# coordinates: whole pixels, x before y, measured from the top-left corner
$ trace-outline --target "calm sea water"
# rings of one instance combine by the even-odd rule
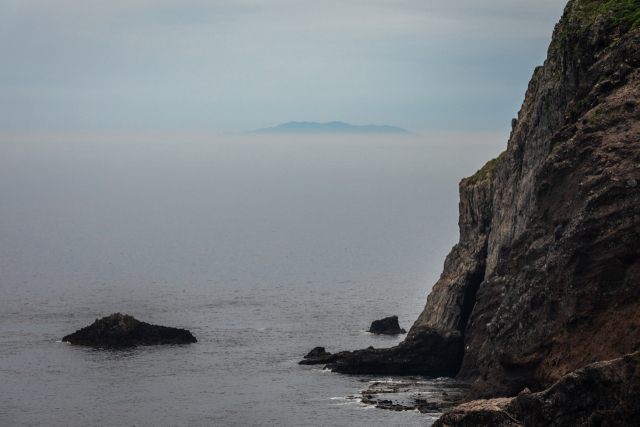
[[[359,377],[329,373],[317,367],[300,367],[296,362],[314,346],[323,345],[329,351],[396,345],[403,337],[380,337],[364,332],[373,320],[395,314],[407,330],[423,308],[429,290],[439,276],[446,255],[457,239],[457,186],[461,177],[470,175],[504,147],[505,134],[446,134],[399,138],[293,137],[289,138],[121,135],[2,135],[0,147],[0,426],[430,426],[437,417],[411,412],[397,413],[368,407],[344,398],[365,388]],[[190,329],[200,342],[194,345],[147,347],[113,350],[82,348],[60,343],[61,337],[114,312],[128,313],[145,322]]]

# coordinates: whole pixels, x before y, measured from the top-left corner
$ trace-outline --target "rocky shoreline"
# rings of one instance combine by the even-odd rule
[[[636,364],[640,347],[640,107],[640,5],[636,2],[570,0],[553,32],[545,63],[535,69],[517,118],[512,120],[512,129],[505,152],[459,184],[459,240],[445,260],[443,273],[431,291],[424,310],[401,343],[390,349],[365,349],[306,359],[322,363],[337,373],[360,374],[452,376],[472,383],[463,405],[449,411],[439,422],[439,426],[530,425],[638,425]]]
[[[362,379],[361,382],[368,384],[367,388],[361,391],[359,396],[350,396],[346,399],[359,399],[361,403],[381,409],[396,411],[412,411],[416,410],[422,413],[440,414],[451,408],[461,401],[471,384],[457,381],[447,378],[430,379],[425,377],[412,377],[372,378]]]

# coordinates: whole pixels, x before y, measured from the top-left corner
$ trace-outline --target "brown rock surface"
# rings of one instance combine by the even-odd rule
[[[610,426],[640,426],[640,354],[635,354],[604,362],[596,362],[563,377],[549,389],[538,393],[531,393],[527,388],[516,397],[474,401],[454,407],[435,423],[433,427],[477,427],[510,426],[539,427]]]
[[[466,329],[465,356],[460,377],[479,377],[467,398],[513,396],[526,387],[536,391],[549,387],[563,375],[593,362],[622,356],[640,348],[640,285],[640,191],[626,183],[640,176],[640,125],[636,102],[640,97],[640,28],[635,28],[623,35],[616,29],[607,29],[607,18],[600,15],[594,19],[584,14],[582,2],[574,1],[568,4],[562,19],[556,27],[545,65],[535,72],[506,151],[497,168],[486,276],[477,294],[477,301]]]

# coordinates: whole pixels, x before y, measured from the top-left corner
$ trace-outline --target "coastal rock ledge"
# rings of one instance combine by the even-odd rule
[[[542,392],[534,393],[526,389],[516,397],[472,401],[453,408],[436,421],[434,427],[523,427],[624,426],[640,426],[640,354],[637,352],[619,359],[603,362],[597,362],[564,376],[550,388]]]
[[[184,344],[197,342],[196,338],[187,330],[150,324],[136,320],[133,316],[115,313],[97,320],[91,325],[64,337],[61,342],[68,342],[73,345],[105,347],[103,346],[125,346],[171,344]]]

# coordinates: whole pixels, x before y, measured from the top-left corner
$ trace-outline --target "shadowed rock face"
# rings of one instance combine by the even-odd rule
[[[392,316],[383,319],[377,320],[372,322],[371,326],[368,332],[376,334],[383,334],[392,335],[403,334],[407,331],[399,327],[398,316]]]
[[[97,319],[92,325],[81,329],[70,335],[64,337],[61,341],[71,343],[72,345],[91,346],[123,346],[169,344],[177,344],[196,343],[196,339],[188,330],[154,325],[138,321],[131,316],[116,313],[101,319]]]

